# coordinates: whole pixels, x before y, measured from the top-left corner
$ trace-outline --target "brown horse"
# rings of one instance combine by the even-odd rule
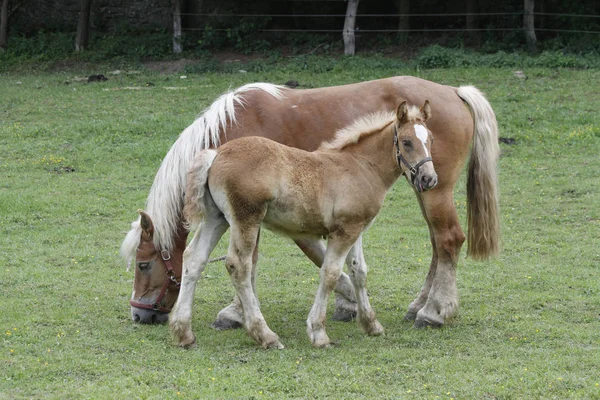
[[[436,112],[427,124],[434,138],[432,157],[438,173],[438,184],[434,190],[415,193],[430,232],[433,253],[428,274],[421,291],[409,307],[405,318],[415,320],[415,326],[440,325],[457,311],[456,269],[459,255],[465,236],[459,224],[453,198],[453,190],[470,152],[467,179],[468,256],[482,261],[499,251],[499,232],[497,182],[498,135],[495,115],[489,103],[478,90],[470,86],[455,88],[409,76],[389,78],[342,86],[303,90],[295,90],[263,83],[247,85],[221,96],[190,126],[183,132],[167,154],[157,173],[146,204],[146,213],[142,212],[139,220],[134,222],[121,247],[122,254],[128,259],[135,259],[136,265],[131,306],[133,320],[145,323],[165,322],[179,292],[178,282],[188,232],[185,228],[182,213],[187,171],[196,155],[205,148],[216,147],[229,140],[250,135],[266,137],[286,145],[310,151],[317,149],[323,141],[330,140],[335,132],[358,118],[377,111],[393,111],[404,99],[412,104],[423,104],[427,98]],[[348,276],[342,273],[336,288],[336,316],[341,319],[351,318],[356,309],[354,293]],[[218,314],[215,326],[223,328],[239,326],[243,320],[239,299],[235,297],[233,303]],[[317,266],[321,267],[325,254],[325,245],[321,241],[299,238],[294,241]]]
[[[348,260],[357,302],[357,318],[359,326],[369,335],[379,335],[384,332],[370,305],[366,290],[367,267],[358,240],[370,225],[382,206],[386,193],[401,175],[406,174],[415,189],[421,193],[434,187],[438,183],[431,156],[431,135],[424,124],[432,112],[427,101],[421,109],[408,107],[405,101],[398,107],[397,114],[381,113],[365,117],[339,132],[331,143],[326,143],[313,153],[283,145],[265,138],[247,137],[228,142],[216,150],[201,151],[188,174],[184,214],[196,231],[183,256],[183,273],[180,293],[169,319],[172,334],[181,346],[186,347],[196,342],[191,326],[193,299],[196,285],[213,249],[227,229],[232,228],[226,266],[242,306],[245,327],[252,338],[264,348],[284,348],[277,336],[268,326],[260,310],[252,275],[253,256],[261,225],[292,238],[328,239],[316,297],[307,321],[309,338],[315,347],[329,346],[330,340],[325,329],[325,320],[327,301],[341,274],[344,260]]]

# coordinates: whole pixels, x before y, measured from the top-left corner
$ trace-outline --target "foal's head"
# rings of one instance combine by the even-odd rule
[[[396,153],[399,166],[417,191],[422,192],[431,189],[437,185],[438,181],[431,156],[431,148],[433,141],[433,136],[424,123],[431,117],[431,110],[429,102],[426,100],[424,104],[420,109],[416,107],[409,107],[406,101],[402,102],[397,109],[395,125],[395,137]]]

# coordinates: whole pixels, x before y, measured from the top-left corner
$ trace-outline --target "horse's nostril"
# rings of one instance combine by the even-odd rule
[[[139,323],[141,318],[140,317],[138,314],[134,314],[133,317],[134,322]]]
[[[157,316],[156,314],[152,314],[151,317],[151,319],[150,323],[153,324],[157,323]]]

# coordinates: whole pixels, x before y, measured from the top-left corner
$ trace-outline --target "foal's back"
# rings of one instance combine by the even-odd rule
[[[231,141],[218,148],[218,154],[211,167],[208,181],[212,196],[219,208],[229,219],[234,218],[236,222],[254,224],[262,222],[269,229],[292,237],[303,236],[319,236],[329,234],[332,228],[334,208],[338,201],[339,186],[349,187],[348,173],[342,174],[337,170],[352,168],[352,162],[348,163],[344,154],[330,151],[309,152],[289,147],[261,137],[246,137]]]

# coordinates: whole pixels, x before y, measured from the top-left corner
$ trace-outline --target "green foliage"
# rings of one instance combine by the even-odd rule
[[[528,79],[515,78],[513,67],[420,69],[388,57],[300,58],[280,69],[277,55],[244,74],[237,70],[189,74],[187,78],[146,72],[110,75],[93,63],[82,75],[104,72],[110,77],[107,82],[64,84],[74,76],[68,70],[55,73],[13,71],[0,75],[0,281],[3,296],[0,306],[0,398],[161,398],[357,398],[458,399],[599,398],[600,386],[598,375],[600,270],[596,239],[600,236],[600,188],[596,171],[600,171],[599,87],[600,71],[536,67],[523,69]],[[304,324],[318,284],[318,272],[290,241],[266,231],[262,232],[257,288],[265,318],[287,347],[281,351],[260,350],[243,330],[220,332],[209,327],[217,312],[231,301],[233,290],[222,263],[210,264],[197,288],[192,321],[199,346],[186,352],[172,345],[167,326],[134,326],[128,308],[133,276],[120,259],[117,250],[138,210],[143,205],[160,162],[181,131],[222,92],[249,82],[264,81],[282,83],[294,78],[304,87],[344,84],[395,75],[414,75],[448,85],[473,84],[486,93],[498,117],[501,137],[516,139],[513,145],[502,144],[500,164],[501,221],[504,249],[498,259],[478,264],[461,256],[457,272],[461,306],[459,314],[442,329],[417,330],[402,319],[407,306],[421,288],[430,261],[430,239],[416,199],[404,180],[397,183],[386,199],[384,208],[365,237],[370,301],[386,331],[385,337],[366,337],[354,323],[327,322],[327,330],[336,345],[326,350],[311,349]],[[465,227],[465,176],[455,190],[454,202]],[[213,256],[224,255],[228,244],[222,241]]]
[[[568,54],[557,51],[545,51],[535,57],[524,53],[507,53],[502,51],[492,54],[483,54],[463,49],[452,49],[435,45],[423,49],[415,59],[414,64],[420,68],[453,68],[474,67],[513,68],[534,67],[557,68],[574,68],[579,69],[596,68],[600,68],[600,57],[593,53],[584,55]]]

